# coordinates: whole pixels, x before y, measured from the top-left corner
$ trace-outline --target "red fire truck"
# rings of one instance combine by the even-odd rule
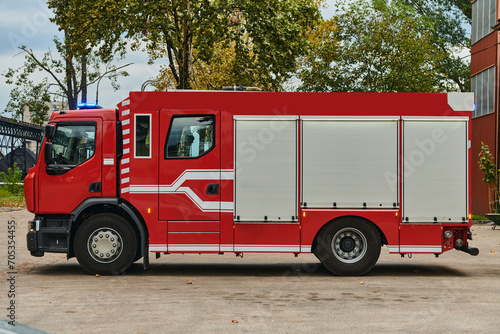
[[[476,256],[479,250],[468,246],[470,219],[470,113],[474,107],[474,96],[466,93],[301,93],[171,91],[167,92],[133,92],[114,109],[75,110],[54,112],[47,127],[40,157],[25,179],[25,196],[28,210],[36,215],[29,223],[28,248],[33,256],[43,256],[45,252],[59,252],[75,258],[91,274],[119,274],[133,263],[143,257],[144,269],[148,267],[149,253],[236,253],[314,253],[328,270],[337,275],[363,275],[374,266],[384,245],[394,254],[428,253],[437,255],[454,248]]]

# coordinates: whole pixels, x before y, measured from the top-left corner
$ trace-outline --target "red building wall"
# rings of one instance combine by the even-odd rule
[[[488,145],[495,156],[497,151],[495,126],[496,122],[496,113],[474,118],[472,124],[472,128],[471,153],[472,157],[471,168],[471,190],[472,208],[471,212],[475,214],[479,214],[483,215],[489,211],[488,200],[488,188],[482,180],[482,176],[478,166],[478,156],[480,152],[481,141]]]
[[[471,166],[471,199],[472,203],[471,212],[475,214],[484,214],[489,212],[488,199],[488,189],[482,180],[482,176],[478,166],[478,156],[480,151],[481,141],[490,146],[490,150],[497,160],[497,167],[499,162],[498,157],[499,140],[498,131],[498,112],[499,106],[498,102],[499,96],[499,69],[500,65],[499,56],[499,46],[495,44],[500,41],[499,32],[494,31],[471,46],[471,77],[484,70],[492,66],[496,65],[495,82],[495,100],[494,113],[478,117],[472,119],[472,124],[471,153],[472,157]],[[497,3],[497,18],[500,5],[500,0]]]

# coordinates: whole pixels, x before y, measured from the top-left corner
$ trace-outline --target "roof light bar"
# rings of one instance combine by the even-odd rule
[[[76,106],[80,109],[102,109],[102,107],[95,103],[80,103]]]

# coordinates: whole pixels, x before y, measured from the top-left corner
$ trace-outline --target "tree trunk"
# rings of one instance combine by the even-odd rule
[[[186,0],[186,6],[185,11],[183,19],[183,40],[180,60],[179,65],[179,89],[191,89],[190,82],[190,77],[192,73],[192,37],[191,30],[189,25],[190,19],[189,11],[190,7],[190,1]]]
[[[72,55],[68,54],[67,54],[65,59],[66,77],[67,93],[68,109],[73,110],[77,108],[77,101],[74,97],[74,90],[75,90],[73,86],[72,63]]]
[[[86,55],[87,51],[84,52],[86,53],[82,55],[81,62],[81,80],[80,84],[81,98],[81,103],[87,103],[87,57]]]

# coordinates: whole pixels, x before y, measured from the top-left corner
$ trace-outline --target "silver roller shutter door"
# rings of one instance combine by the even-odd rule
[[[393,118],[385,120],[351,120],[347,119],[317,120],[303,120],[302,134],[303,156],[303,183],[302,203],[309,208],[332,208],[335,202],[337,208],[372,208],[392,208],[398,204],[398,120]]]
[[[467,212],[468,208],[467,197],[467,162],[467,122],[458,120],[454,121],[446,120],[429,121],[421,120],[404,120],[403,185],[403,216],[405,221],[426,223],[433,222],[435,217],[438,222],[460,222],[467,221]]]
[[[275,118],[254,120],[250,119],[235,119],[235,126],[235,216],[241,221],[254,222],[270,221],[283,222],[296,220],[298,203],[297,196],[297,117],[293,119],[286,119]]]

